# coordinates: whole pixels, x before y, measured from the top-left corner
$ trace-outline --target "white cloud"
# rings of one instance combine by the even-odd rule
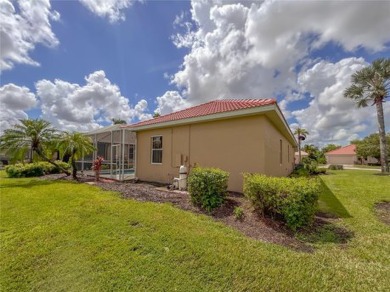
[[[156,98],[157,102],[157,107],[156,112],[162,115],[168,114],[172,112],[178,111],[182,109],[186,108],[190,106],[186,100],[182,98],[182,96],[176,91],[167,91],[164,95]]]
[[[350,129],[356,132],[373,129],[373,123],[365,123],[363,117],[366,112],[373,112],[368,110],[351,110],[351,102],[343,99],[341,93],[350,80],[350,74],[365,64],[364,59],[353,59],[334,64],[330,64],[311,59],[311,54],[330,42],[353,54],[356,50],[362,48],[371,52],[382,51],[390,40],[389,27],[390,27],[389,6],[386,1],[377,1],[374,6],[370,1],[351,2],[347,1],[246,1],[242,3],[219,1],[193,0],[191,12],[193,25],[190,26],[184,16],[180,15],[175,21],[175,26],[182,22],[187,33],[181,36],[173,36],[176,47],[190,47],[190,52],[185,56],[181,69],[171,77],[171,81],[181,92],[176,94],[189,105],[195,104],[221,98],[255,98],[284,96],[284,100],[279,103],[286,117],[295,117],[313,130],[312,140],[321,143],[328,140],[344,141],[355,133],[348,134]],[[289,109],[292,102],[306,99],[308,94],[313,99],[307,109],[293,111]],[[165,103],[170,99],[175,100],[167,93],[163,95]],[[313,123],[317,128],[314,132]],[[311,116],[311,121],[305,116]],[[332,132],[331,127],[337,128]]]
[[[116,118],[123,119],[129,122],[134,119],[141,119],[152,118],[145,112],[147,109],[147,101],[141,100],[132,108],[129,103],[129,99],[121,95],[119,87],[106,78],[104,71],[96,71],[85,77],[86,84],[83,86],[56,79],[54,82],[47,80],[41,80],[36,83],[37,94],[40,98],[42,114],[43,118],[52,122],[53,125],[61,129],[84,131],[90,130],[99,127],[99,122],[105,121],[110,122],[112,118]]]
[[[130,0],[79,0],[83,5],[93,13],[102,18],[106,18],[112,23],[125,20],[125,15],[123,10],[127,9],[132,5],[134,1]]]
[[[187,32],[189,36],[175,37],[176,46],[189,46],[188,42],[192,40],[191,52],[185,56],[182,69],[173,76],[172,80],[179,88],[183,88],[189,102],[194,103],[211,99],[233,97],[270,97],[280,93],[287,93],[295,85],[294,67],[307,58],[310,52],[330,41],[340,44],[345,50],[354,50],[360,46],[376,51],[383,49],[386,42],[390,41],[390,35],[387,29],[390,25],[388,2],[371,3],[362,1],[351,6],[349,2],[329,1],[296,2],[292,1],[270,1],[239,4],[229,4],[219,1],[192,1],[192,19],[196,23],[195,30]],[[182,19],[180,16],[174,24]]]
[[[11,83],[10,83],[0,87],[0,109],[1,107],[0,116],[0,133],[9,128],[13,125],[18,123],[20,119],[24,119],[28,118],[26,111],[36,106],[37,100],[34,93],[30,92],[30,90],[26,87],[21,87]]]
[[[34,49],[37,44],[42,44],[49,47],[53,47],[57,46],[59,42],[51,29],[50,21],[58,21],[60,16],[58,12],[51,9],[50,0],[37,0],[33,1],[27,0],[21,0],[17,1],[17,7],[14,6],[15,2],[4,0],[0,0],[0,50],[1,54],[0,59],[0,70],[7,70],[12,69],[15,64],[25,64],[37,66],[40,64],[32,59],[29,54]]]
[[[347,144],[351,140],[361,136],[377,131],[377,120],[375,107],[357,108],[353,100],[344,98],[343,93],[346,87],[350,85],[351,76],[355,71],[359,70],[368,65],[362,58],[347,58],[335,63],[331,63],[326,61],[320,61],[311,68],[299,75],[298,81],[302,88],[309,93],[313,97],[308,107],[291,113],[298,121],[300,126],[308,130],[310,134],[307,138],[307,143],[314,143],[323,145],[329,143]],[[390,106],[385,103],[384,105],[386,113],[390,113]],[[390,125],[390,121],[387,119],[387,129]]]

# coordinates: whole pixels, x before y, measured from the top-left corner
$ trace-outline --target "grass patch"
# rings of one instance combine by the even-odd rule
[[[375,202],[390,200],[390,177],[376,176],[370,171],[352,171],[346,170],[321,177],[324,183],[350,216],[338,220],[337,227],[347,228],[355,235],[344,247],[325,240],[312,240],[317,247],[316,252],[309,254],[295,251],[279,246],[250,239],[206,216],[183,211],[167,204],[145,203],[122,199],[116,194],[83,184],[57,181],[50,182],[32,178],[7,179],[1,171],[0,186],[0,286],[2,291],[109,291],[113,290],[156,291],[290,291],[337,290],[384,291],[389,287],[390,259],[390,228],[378,220],[374,213]]]

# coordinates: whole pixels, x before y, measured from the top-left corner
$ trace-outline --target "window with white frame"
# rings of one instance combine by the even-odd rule
[[[161,164],[162,163],[163,145],[163,137],[161,136],[155,136],[151,138],[151,149],[152,147],[151,154],[151,163],[157,164]]]

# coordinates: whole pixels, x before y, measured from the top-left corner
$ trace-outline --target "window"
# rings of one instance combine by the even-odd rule
[[[156,137],[152,137],[152,142],[151,140],[152,145],[151,162],[152,163],[161,164],[162,162],[163,147],[162,146],[162,136],[154,136]]]
[[[288,143],[287,147],[288,145],[287,150],[288,158],[288,162],[290,162],[290,146]]]
[[[283,144],[281,138],[280,140],[280,164],[282,164],[282,160],[283,152],[282,154]]]

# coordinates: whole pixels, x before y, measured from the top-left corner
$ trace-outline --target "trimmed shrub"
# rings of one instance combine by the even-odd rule
[[[208,168],[194,167],[191,171],[188,178],[188,187],[191,198],[192,203],[204,209],[209,212],[218,207],[224,202],[227,192],[227,186],[229,177],[229,173],[217,168]]]
[[[40,165],[36,163],[32,163],[28,164],[24,164],[26,165],[20,164],[10,165],[5,168],[5,170],[8,176],[12,178],[29,177],[34,177],[43,176],[44,174],[44,168]]]
[[[331,170],[343,170],[343,168],[344,170],[343,165],[329,165],[328,169]]]
[[[290,229],[295,230],[312,222],[317,206],[319,189],[320,185],[316,179],[310,179],[302,177],[298,178],[288,178],[268,177],[264,175],[256,174],[244,174],[244,194],[261,213],[279,217],[283,220]]]
[[[47,162],[38,162],[34,163],[24,164],[18,163],[20,164],[9,165],[5,167],[5,170],[9,178],[13,178],[28,177],[37,177],[42,176],[46,174],[51,174],[60,173],[61,169]],[[56,163],[66,169],[70,168],[69,164],[61,161],[56,161]]]

